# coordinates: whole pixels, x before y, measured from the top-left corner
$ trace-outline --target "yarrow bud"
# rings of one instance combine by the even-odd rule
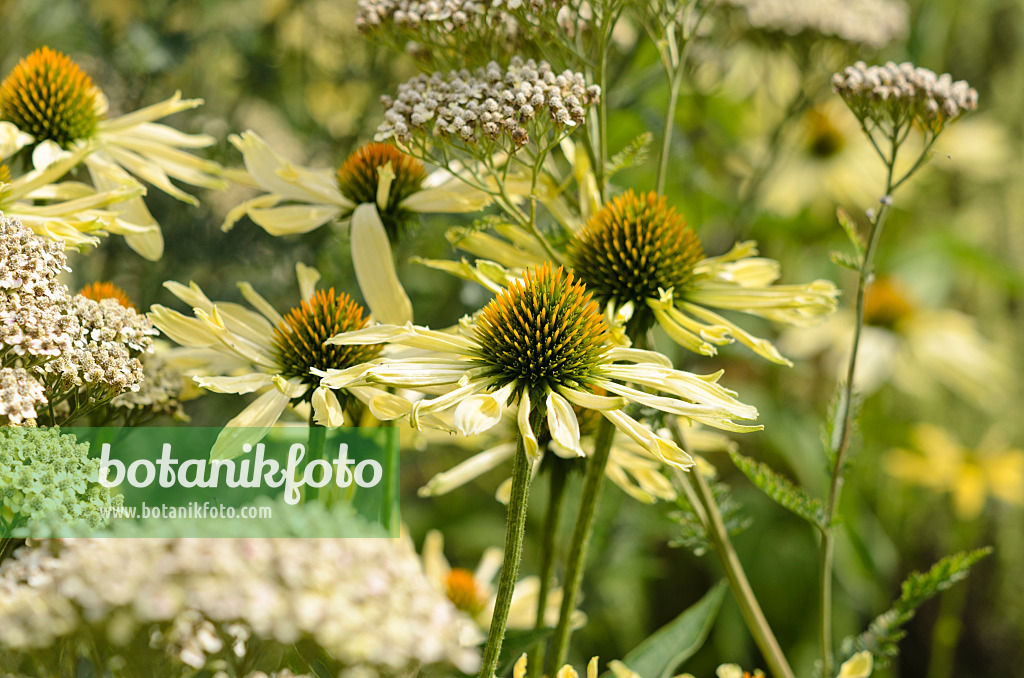
[[[551,128],[557,133],[584,123],[587,108],[600,100],[600,87],[587,85],[582,74],[568,70],[556,75],[548,63],[513,57],[508,69],[503,69],[494,61],[472,73],[466,70],[417,76],[398,88],[397,98],[384,97],[385,121],[378,129],[377,140],[393,138],[406,144],[416,135],[432,135],[452,142],[456,139],[469,148],[480,144],[514,150],[528,143],[532,136],[543,136]]]
[[[934,133],[940,132],[944,125],[977,108],[978,94],[966,81],[953,81],[951,74],[937,75],[929,69],[916,67],[910,62],[899,63],[889,62],[882,66],[868,66],[861,60],[833,76],[833,87],[860,120],[870,119],[881,125],[897,125],[909,119]]]

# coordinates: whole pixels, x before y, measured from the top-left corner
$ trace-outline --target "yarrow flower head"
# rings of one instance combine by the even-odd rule
[[[909,7],[900,0],[726,0],[724,4],[742,10],[751,27],[765,31],[782,33],[790,36],[808,32],[878,49],[905,35],[908,29]]]
[[[382,348],[376,345],[325,345],[326,340],[339,333],[361,330],[369,323],[364,310],[345,294],[315,289],[320,276],[315,269],[300,264],[295,268],[303,301],[283,316],[246,282],[238,284],[243,295],[256,311],[234,303],[210,301],[195,282],[187,287],[175,282],[165,282],[166,289],[193,308],[192,318],[160,305],[153,305],[150,315],[154,324],[168,337],[182,346],[212,350],[216,361],[208,366],[207,376],[194,376],[195,384],[214,392],[243,394],[262,391],[260,396],[229,422],[212,452],[217,455],[237,456],[250,437],[259,438],[277,422],[291,401],[311,403],[315,422],[324,426],[341,426],[345,420],[345,409],[350,410],[358,402],[367,403],[378,394],[385,401],[389,395],[374,388],[356,387],[346,389],[341,399],[331,390],[321,387],[314,371],[349,369],[374,359]]]
[[[159,227],[136,192],[124,195],[124,189],[138,187],[141,179],[180,200],[196,205],[196,199],[176,186],[171,179],[204,188],[222,188],[226,185],[220,177],[221,169],[217,163],[195,157],[188,150],[211,145],[215,140],[211,136],[186,134],[153,121],[202,104],[201,100],[182,100],[179,93],[165,101],[113,119],[107,117],[108,104],[105,96],[78,64],[65,55],[48,47],[41,47],[23,59],[0,84],[0,117],[6,124],[0,125],[0,148],[12,153],[25,146],[32,146],[32,165],[40,172],[70,157],[85,164],[99,193],[121,190],[123,199],[111,207],[115,215],[103,221],[111,231],[122,233],[131,247],[147,258],[157,259],[162,255],[163,241]]]
[[[744,431],[756,428],[733,423],[732,418],[755,419],[757,410],[736,400],[733,393],[716,384],[722,373],[702,376],[672,369],[669,359],[657,353],[616,347],[608,339],[608,327],[600,311],[583,286],[571,273],[546,265],[530,271],[499,294],[472,320],[467,319],[455,334],[413,326],[376,326],[332,338],[329,343],[348,344],[385,343],[424,349],[436,355],[388,360],[346,371],[330,370],[323,373],[322,385],[337,389],[355,384],[378,384],[445,394],[409,403],[391,413],[391,419],[407,415],[412,425],[419,426],[422,417],[454,408],[454,427],[466,436],[492,429],[511,405],[518,403],[517,425],[527,453],[535,460],[539,454],[538,436],[543,425],[558,444],[582,457],[579,422],[573,404],[585,411],[596,410],[638,443],[654,458],[685,469],[693,463],[688,455],[671,442],[655,434],[624,411],[628,404],[635,403],[726,429]],[[623,382],[632,382],[670,395],[653,395]]]
[[[36,407],[47,403],[43,387],[28,371],[22,368],[6,368],[0,368],[0,426],[34,425],[37,415]]]
[[[774,285],[780,274],[778,262],[758,257],[754,242],[740,243],[723,256],[705,257],[698,237],[664,198],[652,193],[638,196],[631,191],[610,201],[577,232],[570,246],[571,265],[611,316],[623,319],[630,333],[646,331],[656,320],[676,342],[688,349],[706,355],[715,355],[716,347],[737,340],[772,362],[790,364],[769,341],[752,335],[710,308],[739,311],[796,326],[814,325],[834,310],[838,292],[833,283],[821,279],[806,285]]]
[[[68,269],[63,244],[47,240],[35,234],[18,220],[0,216],[0,346],[3,350],[3,365],[13,365],[15,360],[22,364],[47,360],[70,349],[75,322],[67,315],[68,289],[56,277]]]
[[[386,144],[372,143],[356,150],[337,171],[307,168],[293,164],[279,156],[253,131],[229,139],[243,154],[248,183],[266,193],[244,202],[230,211],[221,229],[228,230],[245,215],[274,236],[305,233],[335,220],[349,220],[353,267],[365,300],[375,319],[381,322],[401,324],[412,319],[411,303],[402,287],[395,270],[391,245],[404,234],[415,213],[460,212],[478,211],[490,203],[490,196],[468,186],[447,172],[428,173],[419,161]]]
[[[99,472],[99,460],[89,457],[89,444],[78,443],[75,436],[62,434],[56,427],[27,428],[0,427],[0,513],[7,525],[17,527],[33,521],[48,524],[69,525],[82,521],[94,528],[105,523],[100,509],[121,505],[121,495],[112,496],[109,489],[95,482]]]
[[[434,137],[467,151],[475,157],[483,157],[502,150],[514,152],[532,140],[539,144],[548,142],[549,134],[558,138],[584,122],[588,108],[600,99],[600,88],[594,85],[588,86],[583,75],[569,70],[556,74],[549,63],[513,57],[507,69],[493,62],[472,72],[465,70],[417,76],[399,87],[396,97],[383,97],[385,120],[378,129],[377,140],[395,138],[400,144],[425,146]]]
[[[5,661],[27,660],[45,651],[72,661],[100,661],[99,675],[128,655],[148,666],[168,666],[175,671],[155,675],[209,672],[243,663],[251,671],[273,672],[280,668],[282,654],[297,646],[304,648],[300,656],[332,675],[356,675],[371,678],[395,678],[414,674],[419,668],[475,671],[479,662],[474,652],[459,643],[464,618],[445,597],[431,587],[412,548],[402,540],[356,537],[340,539],[137,539],[115,538],[48,540],[33,549],[23,549],[0,567],[0,645]],[[106,639],[105,650],[99,657],[88,651],[90,637]]]
[[[899,64],[888,62],[883,66],[868,66],[861,60],[833,76],[833,88],[862,122],[869,120],[885,129],[898,128],[907,123],[913,123],[933,134],[940,132],[944,126],[977,108],[978,94],[966,81],[953,81],[951,74],[936,75],[933,71],[906,62]]]

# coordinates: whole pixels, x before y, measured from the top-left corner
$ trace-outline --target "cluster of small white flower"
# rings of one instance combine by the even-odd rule
[[[509,140],[513,149],[527,144],[531,138],[527,125],[540,135],[553,126],[556,131],[583,124],[587,108],[599,100],[601,92],[598,86],[587,86],[584,75],[568,70],[556,75],[549,63],[514,58],[506,70],[493,61],[472,73],[467,70],[429,76],[421,75],[399,86],[397,98],[383,97],[385,120],[378,129],[378,141],[393,137],[404,143],[410,141],[416,133],[424,133],[473,145],[482,138],[494,143]]]
[[[918,119],[929,127],[939,126],[977,108],[978,94],[965,80],[954,81],[949,73],[939,75],[928,69],[914,66],[910,61],[899,64],[890,61],[883,66],[868,66],[861,60],[833,76],[833,88],[846,102],[859,118],[872,117],[872,112],[878,103],[885,104],[888,112],[899,119],[905,114]]]
[[[879,48],[906,34],[908,26],[909,7],[901,0],[725,0],[724,4],[744,10],[749,24],[755,28],[770,31],[778,31],[793,35],[808,31],[826,36],[831,36],[847,42]]]
[[[78,442],[74,436],[61,434],[58,428],[12,427],[0,427],[0,489],[0,508],[14,514],[16,521],[20,519],[48,522],[57,518],[62,526],[82,521],[95,528],[103,523],[100,509],[120,505],[122,497],[112,497],[108,489],[89,480],[99,476],[99,460],[88,458],[89,446]]]
[[[29,372],[22,368],[0,368],[0,425],[32,425],[37,417],[36,406],[47,403],[43,387]]]
[[[264,666],[277,648],[311,644],[324,650],[333,676],[346,669],[367,677],[408,675],[422,666],[446,663],[468,673],[477,667],[475,652],[459,644],[461,613],[430,585],[411,546],[403,540],[350,538],[300,541],[292,539],[84,539],[52,540],[32,549],[23,549],[0,568],[0,644],[11,656],[67,641],[69,649],[88,637],[109,638],[112,658],[122,646],[161,644],[177,666],[213,668],[216,659],[245,660],[251,670],[277,671],[279,665]]]
[[[47,240],[37,235],[19,221],[0,215],[0,350],[0,354],[7,353],[2,364],[10,366],[7,356],[16,360],[33,360],[38,357],[55,356],[70,349],[74,322],[64,310],[68,299],[68,289],[57,280],[57,276],[67,269],[63,243]]]

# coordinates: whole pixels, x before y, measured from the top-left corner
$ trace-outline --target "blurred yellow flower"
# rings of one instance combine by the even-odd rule
[[[901,481],[951,495],[957,516],[966,521],[976,519],[981,513],[989,497],[1018,506],[1024,506],[1024,450],[1010,447],[995,431],[991,431],[973,451],[965,447],[948,431],[932,424],[918,424],[911,433],[912,449],[894,448],[883,457],[882,466],[887,473]]]
[[[855,385],[862,394],[872,393],[889,381],[902,391],[923,399],[934,398],[936,382],[945,386],[965,400],[994,408],[1004,405],[1010,371],[999,347],[980,333],[973,317],[951,309],[920,308],[896,279],[883,277],[876,280],[867,289],[865,300],[865,326],[861,335]],[[855,319],[852,309],[844,308],[822,325],[815,328],[788,331],[778,342],[784,350],[800,359],[823,354],[837,371],[846,369]]]
[[[527,667],[527,655],[524,653],[515,663],[513,667],[513,678],[525,678]],[[555,678],[580,678],[578,673],[571,665],[566,664],[557,671]],[[598,657],[594,657],[588,662],[586,678],[597,678],[598,674]],[[610,664],[609,664],[617,678],[624,675],[614,670]],[[634,676],[637,674],[630,672]]]
[[[451,567],[443,552],[444,540],[442,533],[432,529],[425,537],[421,552],[422,561],[429,581],[461,611],[467,614],[474,622],[474,626],[463,630],[462,639],[465,645],[474,645],[483,641],[490,626],[497,595],[492,583],[502,566],[503,554],[501,549],[493,547],[486,550],[475,570]],[[540,581],[538,576],[528,576],[518,581],[515,586],[507,624],[510,629],[534,629],[536,621]],[[552,628],[557,623],[562,599],[561,587],[554,587],[549,591],[544,614],[544,624]],[[586,622],[586,615],[577,609],[573,614],[573,627],[578,628]]]

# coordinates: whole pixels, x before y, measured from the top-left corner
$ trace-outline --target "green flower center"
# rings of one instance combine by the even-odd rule
[[[389,166],[394,176],[389,190],[387,203],[382,207],[378,205],[380,216],[391,241],[396,242],[413,218],[413,213],[400,206],[404,200],[421,189],[427,174],[421,162],[386,143],[369,143],[353,153],[337,172],[338,186],[343,194],[356,204],[377,203],[382,170]]]
[[[666,199],[652,192],[638,197],[632,190],[610,201],[579,230],[570,246],[570,257],[573,268],[600,304],[634,302],[635,308],[630,330],[646,331],[654,319],[646,304],[647,299],[658,298],[658,289],[682,291],[692,282],[694,267],[704,257],[700,241],[674,208],[668,206]]]
[[[821,159],[829,159],[839,154],[845,146],[845,140],[843,135],[832,122],[827,115],[817,110],[811,110],[808,115],[809,138],[807,149],[812,156]]]
[[[0,85],[0,117],[15,124],[20,130],[34,136],[36,141],[51,140],[65,148],[73,141],[89,138],[95,133],[100,117],[97,111],[98,89],[86,73],[72,59],[45,46],[24,57]]]
[[[336,294],[333,288],[326,291],[318,290],[311,298],[289,312],[275,330],[273,338],[280,367],[280,374],[287,378],[296,378],[311,386],[318,386],[320,378],[310,372],[313,367],[322,370],[348,368],[377,358],[382,348],[380,345],[359,345],[347,346],[325,345],[326,340],[339,333],[361,329],[369,323],[363,308],[344,293]]]
[[[516,391],[527,388],[539,397],[560,385],[577,388],[586,383],[593,370],[602,360],[605,353],[608,327],[597,305],[580,281],[574,279],[573,274],[546,265],[526,273],[524,279],[513,283],[482,310],[477,322],[476,337],[481,347],[476,361],[495,382],[497,388],[514,383]]]

